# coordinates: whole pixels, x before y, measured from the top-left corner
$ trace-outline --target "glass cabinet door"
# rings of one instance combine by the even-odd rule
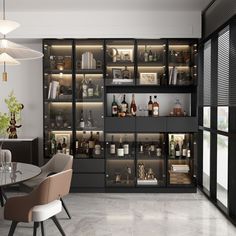
[[[172,133],[168,135],[168,184],[173,185],[188,185],[193,184],[194,165],[193,146],[193,134],[185,133],[180,133],[176,134]]]
[[[103,100],[104,94],[104,86],[103,71],[104,59],[103,40],[76,40],[76,90],[75,94],[76,100],[76,140],[75,144],[76,156],[78,158],[103,158],[103,144],[104,108]]]
[[[106,185],[112,187],[130,187],[135,185],[135,135],[130,133],[110,133],[106,135]]]
[[[133,85],[135,84],[134,55],[135,55],[134,48],[134,40],[107,40],[106,43],[106,85]]]
[[[184,86],[189,85],[196,84],[197,72],[197,46],[198,45],[193,42],[185,41],[180,41],[170,40],[169,43],[169,74],[168,83],[169,85],[180,86]]]
[[[166,52],[166,42],[163,40],[139,40],[137,41],[137,45],[138,73],[138,84],[141,85],[165,85],[166,83],[165,73],[166,69],[165,65],[166,61],[166,56],[165,58]]]
[[[136,150],[137,160],[137,168],[136,166],[137,174],[137,186],[164,186],[165,184],[165,139],[164,134],[158,133],[160,134],[144,133],[138,133],[137,136],[137,146]]]
[[[73,92],[72,83],[72,40],[46,40],[44,46],[44,119],[44,127],[45,143],[44,147],[45,153],[45,157],[49,158],[56,153],[61,152],[71,154],[72,152],[72,130],[73,126],[72,113]]]

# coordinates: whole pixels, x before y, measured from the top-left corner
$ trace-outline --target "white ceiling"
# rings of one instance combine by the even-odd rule
[[[157,10],[166,11],[202,11],[212,0],[36,0],[6,0],[6,12],[15,11],[45,11],[49,12],[54,11],[63,11],[98,10],[123,10],[121,11],[130,10],[152,10],[159,11]]]

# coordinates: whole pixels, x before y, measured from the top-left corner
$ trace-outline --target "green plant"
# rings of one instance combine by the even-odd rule
[[[7,134],[7,129],[9,125],[10,118],[9,115],[8,115],[5,113],[0,113],[0,137],[5,137]]]

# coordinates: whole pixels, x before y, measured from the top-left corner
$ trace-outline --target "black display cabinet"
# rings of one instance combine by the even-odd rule
[[[197,99],[197,40],[189,39],[65,39],[45,39],[43,42],[44,54],[44,150],[45,158],[49,158],[57,152],[69,153],[74,156],[72,187],[72,191],[123,192],[196,192],[195,180],[196,176],[196,165]],[[159,104],[157,116],[148,113],[148,104],[151,95],[153,103],[155,95]],[[170,141],[178,156],[170,156]],[[130,106],[134,98],[136,106],[134,114]],[[128,108],[124,112],[124,95]],[[115,98],[116,108],[112,107],[112,103]],[[112,109],[116,109],[115,116]],[[188,151],[189,155],[185,155]]]

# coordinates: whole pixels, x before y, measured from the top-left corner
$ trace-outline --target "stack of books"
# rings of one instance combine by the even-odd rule
[[[59,86],[60,86],[58,81],[53,81],[51,82],[50,82],[49,86],[48,95],[48,99],[56,99],[58,95],[59,91]]]
[[[158,185],[158,181],[155,177],[154,179],[146,180],[144,180],[138,179],[137,182],[138,185]]]
[[[177,79],[178,71],[176,67],[174,66],[171,68],[169,68],[169,85],[176,85],[177,83]]]
[[[93,56],[93,53],[89,52],[86,52],[82,54],[81,70],[82,69],[96,69],[96,61]]]
[[[172,164],[171,169],[173,172],[182,173],[188,173],[190,169],[189,167],[190,166],[185,164],[183,165],[177,164],[179,165]]]

